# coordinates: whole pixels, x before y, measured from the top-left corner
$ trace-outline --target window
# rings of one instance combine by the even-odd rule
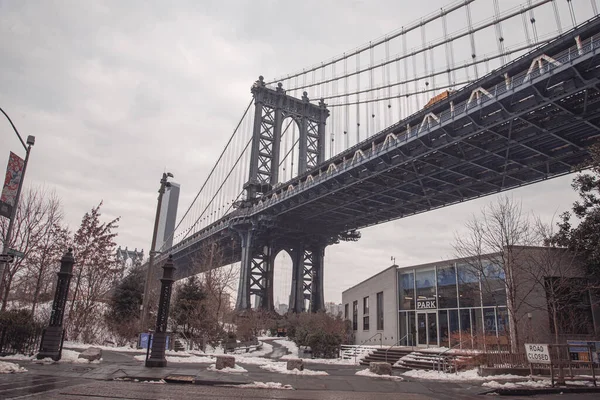
[[[379,292],[376,296],[377,296],[377,311],[376,309],[377,317],[377,330],[382,330],[384,329],[383,298],[383,292]]]
[[[505,274],[500,262],[490,261],[483,266],[481,284],[482,282],[482,290],[483,306],[502,306],[507,304],[506,299]]]
[[[415,279],[416,283],[417,297],[418,300],[435,300],[436,290],[435,267],[430,268],[417,270]]]
[[[438,267],[437,273],[438,293],[438,308],[457,308],[457,298],[456,275],[454,266],[447,266],[445,267]]]
[[[414,271],[399,273],[398,279],[399,281],[399,297],[400,295],[399,304],[401,310],[414,310],[415,308],[414,278]]]
[[[467,265],[459,265],[457,270],[458,274],[459,296],[459,308],[470,307],[481,307],[481,296],[479,284],[479,276],[478,272],[474,267]]]
[[[349,304],[345,304],[344,309],[344,317],[347,321],[349,318]]]
[[[353,304],[353,313],[352,322],[353,330],[356,331],[358,327],[357,328],[358,320],[358,301],[354,301]]]
[[[368,315],[369,313],[369,297],[365,297],[364,299],[363,297],[363,315]]]
[[[370,329],[369,322],[369,316],[367,315],[368,316],[363,316],[363,330],[368,331]]]

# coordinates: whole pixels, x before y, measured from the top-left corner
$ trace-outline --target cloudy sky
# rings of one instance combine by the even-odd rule
[[[239,1],[23,1],[0,0],[0,106],[8,113],[23,136],[35,135],[37,139],[27,172],[26,185],[42,185],[57,192],[64,205],[67,222],[75,230],[85,212],[103,200],[105,219],[121,216],[118,245],[149,249],[159,178],[164,170],[172,171],[182,188],[180,210],[188,206],[251,97],[249,87],[261,73],[268,79],[290,73],[377,38],[449,3],[445,0],[414,1],[308,0],[297,2],[267,0]],[[467,217],[494,199],[489,197],[364,230],[361,241],[333,246],[326,253],[326,301],[341,301],[341,291],[388,266],[392,255],[401,266],[453,257],[451,241]],[[511,195],[522,201],[524,210],[533,210],[546,219],[567,209],[575,199],[568,176],[513,191]],[[8,122],[0,122],[0,169],[5,167],[9,150],[25,155]],[[274,294],[284,303],[288,293],[280,277]],[[282,255],[275,267],[288,264]],[[521,3],[516,0],[502,0],[503,5]]]

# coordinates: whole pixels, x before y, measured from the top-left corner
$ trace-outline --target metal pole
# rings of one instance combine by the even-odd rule
[[[144,290],[143,301],[140,319],[140,327],[143,332],[147,327],[147,320],[149,316],[148,310],[150,285],[150,281],[152,277],[152,272],[154,260],[157,235],[159,221],[163,195],[165,191],[165,187],[169,186],[167,180],[168,176],[173,176],[169,173],[163,173],[160,183],[161,183],[158,193],[159,193],[154,225],[148,265]]]
[[[3,243],[3,249],[2,254],[6,253],[12,237],[12,232],[19,202],[21,192],[24,180],[31,148],[33,144],[28,137],[28,146],[25,146],[20,135],[12,122],[6,113],[0,108],[0,110],[7,118],[11,124],[11,125],[17,134],[26,151],[26,157],[25,157],[22,175],[17,190],[15,200],[15,204],[11,211],[11,215],[9,219],[9,223]],[[4,286],[6,271],[8,264],[3,262],[2,267],[0,286],[1,289],[0,294],[0,298],[4,299]],[[1,308],[4,310],[4,301]]]

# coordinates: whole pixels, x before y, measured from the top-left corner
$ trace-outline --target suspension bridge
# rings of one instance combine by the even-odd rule
[[[241,263],[236,309],[273,308],[273,271],[276,254],[285,250],[293,260],[290,311],[318,310],[323,308],[324,251],[329,244],[360,239],[360,229],[573,172],[585,166],[589,147],[600,134],[599,80],[600,21],[597,0],[530,0],[503,10],[499,0],[460,0],[365,45],[318,64],[270,81],[261,76],[251,87],[252,98],[208,176],[175,229],[172,249],[162,249],[159,261],[172,253],[180,278],[195,272],[194,265],[208,246],[218,246],[222,254],[220,264]]]

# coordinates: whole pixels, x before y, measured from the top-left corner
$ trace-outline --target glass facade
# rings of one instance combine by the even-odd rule
[[[432,266],[398,269],[399,320],[399,333],[402,345],[416,346],[475,347],[508,343],[508,313],[506,309],[506,294],[503,270],[498,264],[490,261],[481,268],[475,268],[469,265],[449,263]]]

